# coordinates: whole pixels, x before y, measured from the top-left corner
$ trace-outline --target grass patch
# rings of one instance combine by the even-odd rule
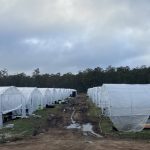
[[[93,130],[97,133],[101,134],[100,119],[101,110],[97,107],[96,106],[96,105],[91,102],[93,101],[87,100],[87,102],[88,110],[86,115],[88,122],[92,123],[93,127]]]
[[[94,106],[96,105],[94,104],[90,101],[88,99],[87,103],[88,109],[87,116],[91,118],[95,118],[99,117],[100,113],[101,115],[101,111],[98,107]]]
[[[31,116],[29,118],[25,119],[21,119],[13,120],[7,123],[8,124],[14,124],[14,128],[10,129],[4,129],[6,128],[0,129],[0,143],[5,143],[6,140],[13,141],[18,139],[27,138],[34,135],[41,133],[44,130],[48,129],[47,120],[49,114],[53,114],[57,115],[57,113],[59,113],[62,107],[61,103],[60,105],[55,105],[57,106],[53,108],[49,108],[41,110],[36,111],[34,114],[41,116],[40,118],[35,117]],[[4,125],[6,125],[5,123]]]

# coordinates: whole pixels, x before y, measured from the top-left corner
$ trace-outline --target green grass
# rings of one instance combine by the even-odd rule
[[[37,118],[32,116],[26,119],[19,119],[8,122],[7,124],[14,124],[14,128],[12,129],[4,129],[6,128],[0,129],[0,135],[3,136],[1,140],[0,138],[0,143],[4,143],[6,139],[7,140],[15,140],[29,137],[33,135],[35,131],[37,135],[38,134],[43,130],[41,129],[45,129],[47,125],[47,119],[49,114],[55,114],[59,113],[62,106],[63,105],[56,105],[56,107],[54,108],[49,108],[41,110],[36,111],[34,114],[41,116],[41,118]],[[7,136],[5,140],[5,137],[6,133],[8,136],[8,134],[12,136],[11,138],[7,138]],[[4,125],[6,125],[5,123]]]
[[[88,119],[87,119],[91,124],[92,122],[93,128],[94,126],[93,130],[98,133],[101,133],[100,121],[100,117],[101,111],[98,107],[97,108],[95,104],[93,104],[89,99],[87,102],[88,109],[87,116]]]
[[[88,99],[87,103],[88,107],[88,115],[87,113],[88,117],[94,118],[97,117],[99,117],[100,112],[101,113],[100,109],[95,106],[95,104],[94,104],[90,101]]]

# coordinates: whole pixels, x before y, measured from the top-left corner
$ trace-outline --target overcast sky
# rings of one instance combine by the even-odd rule
[[[150,0],[0,0],[0,69],[7,68],[10,73],[15,73],[24,72],[31,74],[35,68],[40,68],[42,73],[72,72],[75,73],[86,68],[93,68],[98,66],[105,67],[109,65],[116,66],[131,66],[131,67],[143,65],[150,65]]]

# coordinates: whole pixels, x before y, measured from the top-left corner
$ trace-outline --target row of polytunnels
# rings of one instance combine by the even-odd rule
[[[88,95],[92,101],[96,104],[96,106],[100,108],[102,112],[102,116],[109,117],[113,124],[113,125],[117,130],[122,131],[126,131],[130,132],[131,131],[135,132],[142,131],[145,127],[149,119],[150,113],[150,84],[137,84],[133,85],[129,84],[103,84],[102,87],[96,87],[88,89]]]
[[[30,115],[31,115],[37,110],[42,109],[48,106],[52,106],[53,105],[61,100],[62,101],[72,95],[75,95],[77,91],[73,89],[69,89],[53,88],[45,88],[27,87],[16,87],[13,86],[9,87],[0,87],[0,127],[3,127],[4,115],[9,114],[10,117],[13,118],[18,117],[25,118]]]

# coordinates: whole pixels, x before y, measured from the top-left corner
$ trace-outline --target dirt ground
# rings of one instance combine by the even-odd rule
[[[74,116],[74,120],[81,124],[86,123],[91,121],[87,118],[86,114],[88,107],[86,104],[86,96],[84,95],[79,95],[78,97],[67,104],[64,104],[62,108],[61,109],[61,113],[57,116],[50,114],[48,120],[48,128],[47,132],[42,133],[29,139],[25,139],[25,140],[8,143],[0,145],[0,150],[68,150],[92,150],[90,149],[97,150],[146,150],[150,150],[150,142],[146,141],[144,141],[138,140],[140,141],[127,140],[113,139],[109,138],[109,139],[104,137],[100,138],[90,135],[90,134],[85,136],[80,130],[74,129],[65,129],[64,127],[70,124],[71,123],[70,116],[75,108],[76,112]],[[94,126],[96,132],[100,133],[96,126]],[[92,124],[94,123],[93,121]]]

